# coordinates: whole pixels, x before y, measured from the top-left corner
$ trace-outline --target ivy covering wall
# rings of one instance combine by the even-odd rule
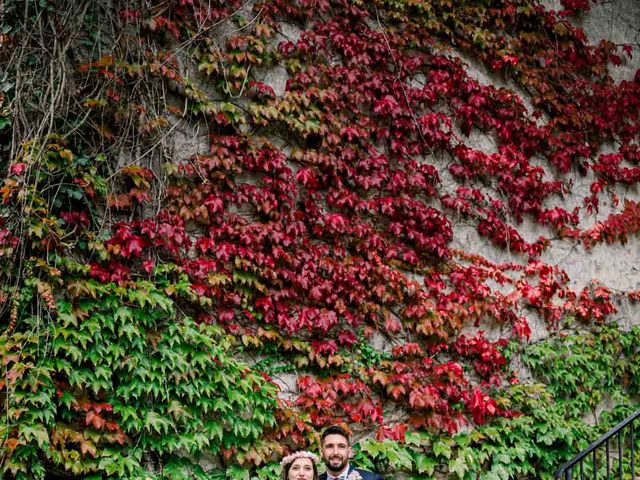
[[[615,83],[608,70],[638,54],[631,45],[603,41],[593,46],[571,19],[590,14],[588,0],[561,0],[562,10],[552,11],[532,0],[315,0],[112,2],[4,0],[0,36],[0,310],[2,369],[0,380],[0,477],[17,478],[276,479],[281,456],[296,448],[317,448],[319,431],[330,423],[345,422],[358,440],[356,462],[392,477],[481,479],[550,478],[558,466],[637,406],[639,328],[622,328],[611,320],[621,302],[637,302],[640,292],[615,290],[597,280],[576,289],[564,269],[542,260],[552,241],[563,240],[586,254],[597,244],[622,244],[640,231],[640,207],[631,194],[640,179],[640,77]],[[473,249],[452,248],[459,225],[471,226],[490,247],[511,252],[514,261],[496,264]],[[566,208],[576,174],[593,178],[588,196],[574,208]],[[480,83],[468,71],[472,60],[509,88]],[[496,141],[496,151],[486,152],[471,140],[478,132]],[[532,343],[531,320],[543,323],[549,337]],[[594,220],[603,201],[617,205],[611,216]],[[525,220],[544,233],[533,240],[522,232]]]

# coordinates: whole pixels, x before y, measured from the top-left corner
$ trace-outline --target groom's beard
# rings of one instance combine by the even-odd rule
[[[326,460],[327,468],[334,472],[340,472],[346,467],[348,459],[345,457],[339,455],[335,455]]]

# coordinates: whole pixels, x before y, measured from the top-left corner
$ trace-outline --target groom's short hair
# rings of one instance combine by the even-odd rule
[[[331,425],[324,430],[321,436],[321,446],[324,442],[325,438],[329,435],[335,435],[335,434],[343,436],[347,441],[349,445],[350,441],[349,435],[346,430],[342,427],[338,425]]]

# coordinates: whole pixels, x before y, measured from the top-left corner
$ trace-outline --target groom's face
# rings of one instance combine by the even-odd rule
[[[341,472],[347,465],[351,452],[351,448],[347,439],[343,436],[339,434],[330,434],[325,437],[321,446],[321,451],[322,457],[329,471],[337,473]]]

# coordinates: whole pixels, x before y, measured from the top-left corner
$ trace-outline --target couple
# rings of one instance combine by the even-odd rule
[[[325,429],[321,437],[320,448],[321,455],[326,467],[327,472],[318,476],[317,467],[318,457],[313,453],[306,451],[298,451],[283,458],[281,462],[282,472],[282,480],[382,480],[382,477],[378,474],[355,468],[349,465],[349,461],[352,451],[348,434],[342,427],[334,425]]]

